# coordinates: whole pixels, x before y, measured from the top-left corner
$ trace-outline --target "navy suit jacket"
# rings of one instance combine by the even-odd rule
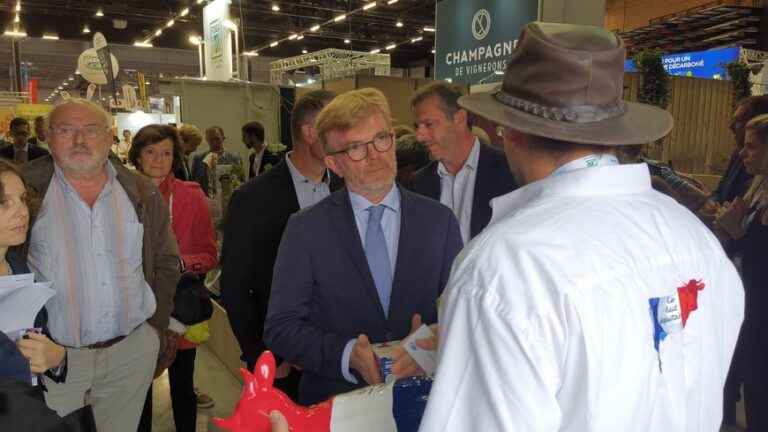
[[[473,237],[480,233],[490,222],[492,211],[490,205],[491,199],[508,193],[515,190],[518,186],[511,173],[505,156],[503,152],[487,145],[480,144],[477,172],[476,176],[470,224],[470,236]],[[439,201],[441,193],[440,177],[438,173],[438,161],[433,161],[415,173],[410,188],[420,194]]]
[[[291,216],[282,239],[274,269],[274,275],[265,328],[265,343],[280,356],[302,368],[303,374],[299,389],[301,404],[316,403],[334,395],[367,385],[357,374],[359,385],[353,385],[344,379],[341,370],[342,355],[347,342],[365,333],[372,343],[399,340],[408,335],[412,316],[418,312],[425,323],[437,322],[436,301],[446,285],[453,260],[462,246],[458,223],[450,210],[435,201],[401,189],[401,221],[399,242],[388,317],[384,313],[364,252],[347,189],[343,188],[317,204]]]

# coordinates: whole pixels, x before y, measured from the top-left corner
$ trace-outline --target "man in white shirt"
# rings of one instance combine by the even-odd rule
[[[483,144],[472,133],[472,120],[468,112],[459,106],[457,102],[462,93],[459,87],[443,82],[435,82],[419,89],[413,97],[411,103],[416,121],[416,137],[429,151],[432,162],[415,173],[410,188],[418,193],[435,199],[452,209],[459,222],[463,241],[466,243],[487,225],[491,218],[490,199],[513,191],[517,186],[509,170],[503,153],[499,150]]]
[[[442,301],[437,373],[421,427],[421,431],[718,431],[722,415],[722,390],[743,316],[743,291],[739,277],[716,239],[696,217],[669,198],[653,190],[646,165],[619,165],[613,153],[615,146],[652,142],[666,135],[672,127],[671,114],[651,106],[621,101],[625,46],[618,37],[602,28],[533,22],[524,28],[499,92],[461,97],[460,106],[504,126],[504,148],[513,174],[524,187],[494,200],[492,222],[457,258]]]

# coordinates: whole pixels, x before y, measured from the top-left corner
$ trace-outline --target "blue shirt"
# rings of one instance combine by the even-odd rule
[[[384,205],[385,210],[382,216],[381,224],[384,234],[393,274],[394,275],[396,263],[401,221],[401,198],[399,189],[393,184],[392,188],[379,205]],[[363,244],[363,248],[365,248],[364,241],[370,215],[368,208],[375,205],[359,194],[349,191],[350,199],[360,239]],[[346,380],[352,383],[357,383],[356,379],[351,373],[349,369],[349,363],[352,350],[357,339],[351,339],[346,345],[342,355],[341,370],[343,375]]]
[[[50,281],[56,294],[46,305],[49,316],[49,327],[52,335],[62,346],[81,347],[128,334],[152,315],[157,307],[154,294],[144,277],[142,266],[143,227],[127,194],[118,181],[114,167],[107,162],[106,167],[108,179],[92,207],[85,203],[57,165],[42,204],[40,213],[32,229],[28,262],[31,269],[41,280]]]
[[[300,210],[315,204],[326,197],[330,195],[330,191],[329,187],[330,177],[327,171],[320,183],[315,183],[306,177],[296,168],[291,159],[292,152],[288,152],[285,157],[294,186]]]

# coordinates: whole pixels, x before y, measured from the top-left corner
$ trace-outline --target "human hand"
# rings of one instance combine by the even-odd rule
[[[394,349],[392,358],[393,362],[392,373],[399,379],[408,377],[425,375],[425,372],[410,355],[402,344]],[[423,350],[436,351],[439,340],[437,323],[429,326],[434,336],[429,338],[420,339],[416,340],[416,345]],[[422,324],[420,315],[416,314],[412,319],[411,334],[418,330]]]
[[[748,205],[739,197],[737,197],[728,205],[722,207],[717,213],[715,220],[715,227],[725,231],[731,238],[736,239],[742,237],[745,233],[742,222],[746,216],[749,209]]]
[[[289,426],[287,421],[280,411],[272,410],[270,416],[271,432],[289,432]]]
[[[27,338],[20,339],[17,345],[23,356],[30,361],[30,368],[32,373],[43,373],[49,369],[58,367],[64,359],[66,351],[65,348],[53,342],[46,335],[31,332],[26,334]]]
[[[360,335],[355,343],[350,356],[350,368],[356,370],[369,385],[379,384],[383,382],[380,371],[379,362],[366,335]]]

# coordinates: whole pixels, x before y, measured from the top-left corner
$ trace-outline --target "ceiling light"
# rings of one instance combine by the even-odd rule
[[[333,19],[334,22],[340,22],[346,19],[347,15],[345,14],[343,14],[338,16]]]
[[[275,47],[280,43],[277,41],[273,41],[275,42],[270,43],[270,47]]]
[[[394,4],[398,2],[398,0],[390,0],[386,3],[389,5],[390,5]]]
[[[14,19],[14,23],[19,23],[20,21],[20,15],[17,13]]]
[[[452,83],[453,82],[452,78],[446,78],[445,81],[449,83]]]
[[[17,2],[15,9],[15,12],[19,13],[21,10],[21,2],[19,2],[21,1]]]
[[[20,30],[6,30],[4,33],[5,36],[16,37],[26,37],[27,35],[26,31]]]
[[[223,24],[224,24],[224,26],[233,31],[237,32],[238,30],[238,28],[236,24],[230,20],[225,20]]]
[[[403,22],[401,20],[397,20],[396,24],[395,24],[397,28],[403,27]]]
[[[322,26],[318,25],[316,25],[312,27],[311,26],[310,31],[315,32],[317,32],[320,28]]]
[[[307,84],[313,84],[315,82],[312,78],[308,78],[307,80]]]
[[[174,19],[170,19],[166,24],[167,29],[168,28],[172,27],[175,23],[175,21]]]
[[[62,86],[58,86],[57,89],[59,90],[63,90],[63,87]]]
[[[155,31],[154,35],[157,37],[159,37],[162,33],[162,29],[159,29]]]
[[[415,37],[417,38],[412,38],[411,41],[413,43],[419,42],[419,41],[423,40],[423,37]]]
[[[426,26],[423,29],[424,31],[429,32],[435,32],[435,28],[434,27]]]
[[[304,39],[304,35],[299,35],[297,39],[297,40],[301,40]]]
[[[242,54],[245,56],[259,56],[259,53],[256,51],[249,51]]]
[[[185,8],[179,13],[179,16],[183,17],[189,14],[189,7]]]
[[[42,39],[53,40],[59,40],[59,36],[55,35],[45,35],[45,33],[42,37]]]
[[[385,47],[386,50],[391,50],[395,48],[396,48],[397,45],[393,43],[394,44],[391,44]]]
[[[348,39],[344,39],[344,43],[346,44],[350,44],[352,42]]]
[[[75,73],[76,75],[80,75],[80,71],[78,70],[76,70]]]
[[[280,11],[280,9],[279,5],[275,4],[272,5],[272,10],[276,12]]]
[[[381,52],[381,50],[377,48],[372,50],[371,49],[370,54],[377,54]]]
[[[101,10],[103,9],[98,9],[95,14],[95,17],[103,17],[104,15],[103,11]]]
[[[190,35],[188,39],[191,44],[196,45],[200,45],[201,41],[201,39],[199,36],[195,35]]]
[[[68,82],[64,82],[63,85],[65,87],[66,87],[70,84]]]
[[[293,34],[287,38],[290,40],[294,40],[298,38],[298,34]]]
[[[363,6],[363,10],[368,10],[373,8],[378,4],[374,1],[371,2]]]
[[[302,49],[302,54],[307,54],[308,52],[308,50],[306,49]]]
[[[197,4],[199,5],[200,4],[204,2],[204,0],[197,0],[196,3]]]
[[[137,47],[141,47],[148,48],[153,47],[153,44],[147,41],[142,42],[136,41],[133,45]]]
[[[85,34],[89,34],[91,32],[88,26],[89,25],[85,25],[82,30],[82,33]]]
[[[434,50],[433,48],[431,51],[432,54],[435,54],[436,52],[435,48]]]
[[[70,76],[68,77],[68,81],[73,81],[74,79],[74,77]]]

